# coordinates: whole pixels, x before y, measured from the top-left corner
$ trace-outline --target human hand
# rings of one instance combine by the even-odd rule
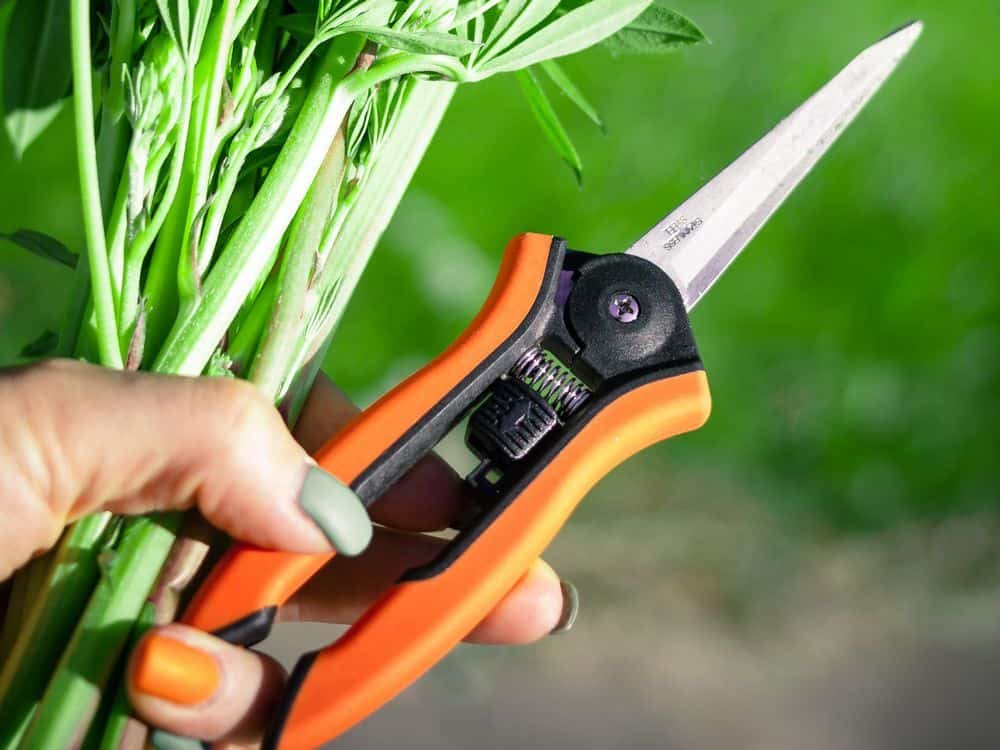
[[[235,537],[263,546],[308,553],[329,551],[330,541],[297,504],[309,465],[306,450],[315,450],[358,411],[328,381],[320,379],[310,396],[293,440],[272,406],[251,385],[230,379],[186,378],[117,372],[67,360],[0,371],[0,570],[0,580],[55,542],[65,523],[102,508],[123,514],[196,507],[210,522]],[[337,557],[281,610],[278,621],[352,622],[405,570],[431,560],[444,541],[418,533],[448,528],[462,513],[465,502],[461,480],[442,460],[429,456],[371,508],[371,518],[380,524],[367,551],[360,558]],[[135,710],[148,721],[174,733],[227,743],[254,743],[281,692],[285,673],[274,660],[176,623],[148,634],[138,648],[165,643],[208,666],[209,688],[173,684],[163,676],[130,671],[130,692]],[[575,590],[560,581],[548,565],[539,560],[466,640],[482,643],[525,643],[568,628],[575,613]],[[357,535],[358,520],[347,518],[357,510],[345,507],[325,524]]]

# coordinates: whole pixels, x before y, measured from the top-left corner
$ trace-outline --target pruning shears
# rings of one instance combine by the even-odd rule
[[[521,234],[508,243],[493,290],[468,329],[436,359],[381,399],[333,437],[314,458],[367,505],[375,501],[462,419],[468,418],[466,442],[481,463],[466,479],[476,507],[434,561],[406,572],[336,643],[301,657],[288,682],[284,699],[263,746],[283,750],[315,747],[336,737],[382,706],[447,654],[495,606],[546,547],[590,488],[617,465],[649,444],[701,427],[709,415],[711,394],[687,315],[887,78],[918,37],[922,26],[914,22],[868,48],[775,128],[623,253],[597,255],[568,249],[565,239],[543,234]],[[184,622],[239,644],[251,646],[267,636],[278,608],[333,556],[299,555],[236,544],[214,570],[185,613]]]

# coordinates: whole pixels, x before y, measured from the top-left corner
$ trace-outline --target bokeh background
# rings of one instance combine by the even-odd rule
[[[705,429],[646,451],[595,488],[547,556],[581,590],[582,612],[573,633],[522,649],[462,647],[424,680],[337,745],[346,748],[791,748],[996,747],[1000,742],[1000,631],[1000,473],[996,435],[1000,414],[1000,179],[1000,64],[991,27],[998,15],[995,0],[763,0],[753,3],[677,0],[676,6],[702,24],[713,44],[666,57],[616,59],[596,49],[566,63],[608,121],[607,137],[563,110],[586,163],[582,190],[544,142],[512,79],[493,80],[461,90],[355,296],[338,334],[326,369],[361,403],[368,402],[440,351],[468,322],[487,292],[506,239],[523,229],[561,234],[579,249],[622,250],[877,37],[915,17],[926,21],[925,35],[904,65],[692,317],[714,390],[714,415]],[[0,145],[0,232],[32,226],[79,245],[80,233],[68,122],[63,121],[16,164],[6,143]],[[10,362],[22,345],[58,322],[69,278],[0,242],[0,362]],[[283,634],[297,645],[316,631]]]

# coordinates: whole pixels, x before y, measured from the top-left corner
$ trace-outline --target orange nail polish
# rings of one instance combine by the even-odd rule
[[[144,638],[133,658],[132,681],[135,691],[182,705],[193,705],[205,701],[215,693],[221,681],[221,675],[217,661],[211,655],[180,641],[162,635],[154,635]]]

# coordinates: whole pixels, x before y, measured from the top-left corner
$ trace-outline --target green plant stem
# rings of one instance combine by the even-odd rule
[[[68,639],[99,577],[98,550],[108,528],[111,513],[100,513],[81,519],[65,533],[55,554],[42,595],[33,602],[17,641],[0,676],[0,749],[9,750],[16,747]]]
[[[278,279],[278,290],[271,319],[271,324],[265,334],[249,377],[263,392],[276,398],[280,396],[288,374],[287,369],[298,340],[303,337],[310,289],[309,281],[316,264],[317,249],[322,238],[323,232],[335,205],[345,167],[344,131],[340,128],[310,189],[291,226]]]
[[[235,333],[230,339],[227,351],[232,361],[233,372],[240,376],[245,376],[256,354],[259,343],[267,326],[273,308],[278,286],[277,277],[271,276],[265,282],[246,312]]]
[[[205,281],[200,302],[192,313],[179,319],[154,365],[156,371],[193,375],[201,373],[222,337],[254,285],[268,269],[270,251],[282,237],[318,171],[320,164],[342,123],[354,96],[341,80],[351,70],[365,40],[354,34],[334,39],[323,59],[290,135],[257,195]]]
[[[126,159],[111,207],[108,222],[106,241],[108,247],[109,263],[113,277],[118,293],[115,301],[116,309],[120,309],[125,263],[125,249],[127,241],[127,210],[129,183],[129,163],[130,155],[126,153]]]
[[[284,11],[284,3],[270,2],[265,9],[255,50],[255,56],[258,67],[265,79],[273,75],[279,42],[283,32],[279,25],[279,20]]]
[[[279,405],[279,410],[287,424],[291,427],[297,423],[316,378],[321,370],[330,347],[336,327],[334,324],[317,350],[307,359],[292,380],[287,392]]]
[[[290,368],[299,368],[281,405],[281,411],[290,425],[295,423],[324,360],[335,329],[375,246],[391,219],[457,88],[454,83],[419,81],[408,82],[411,88],[379,146],[373,164],[357,197],[340,227],[321,276],[313,285],[320,290],[338,283],[334,304],[319,324],[314,335],[289,363]]]
[[[188,66],[185,70],[181,109],[176,140],[166,187],[152,218],[130,243],[126,251],[124,282],[121,298],[121,319],[123,341],[126,346],[138,314],[142,270],[146,257],[175,202],[185,162],[187,135],[193,102],[193,73]]]
[[[200,283],[199,258],[195,257],[192,234],[197,216],[207,199],[212,172],[215,138],[219,118],[221,97],[232,45],[237,0],[222,0],[221,6],[217,8],[208,29],[200,58],[194,72],[194,100],[187,157],[182,177],[184,185],[177,198],[182,208],[171,215],[183,221],[181,229],[181,253],[177,271],[178,277],[178,290],[183,310],[185,300],[198,297]]]
[[[418,81],[412,81],[412,88],[379,147],[368,175],[338,234],[324,266],[313,285],[324,290],[337,281],[347,280],[346,287],[338,292],[339,300],[328,314],[338,320],[353,290],[357,278],[366,265],[375,244],[387,226],[455,91],[456,84],[445,81]],[[424,128],[423,122],[432,123]]]
[[[0,669],[3,665],[3,656],[11,653],[20,633],[24,631],[25,621],[30,613],[32,603],[36,600],[36,596],[42,589],[48,576],[53,557],[51,551],[32,560],[18,571],[14,578],[7,610],[5,614],[3,626],[4,630],[3,635],[0,639]]]
[[[51,748],[67,748],[82,740],[100,701],[101,694],[166,559],[181,522],[181,513],[168,513],[130,519],[79,622],[52,678],[21,745],[22,750],[47,750]]]
[[[124,226],[116,226],[116,189],[127,155],[130,129],[125,113],[124,84],[122,70],[130,61],[135,30],[136,16],[135,0],[120,0],[113,8],[112,23],[113,35],[109,67],[109,81],[103,98],[97,144],[98,174],[105,217],[110,223],[107,238],[109,265],[115,299],[115,310],[119,309],[124,270]],[[124,202],[119,209],[124,213]]]
[[[95,740],[93,747],[99,750],[121,750],[127,747],[141,747],[140,743],[145,739],[147,733],[139,722],[132,718],[125,677],[127,666],[127,653],[119,661],[116,678],[111,681],[111,685],[117,684],[113,694],[105,697],[106,711],[91,729],[91,735]],[[143,607],[130,637],[128,652],[138,641],[154,624],[154,608],[147,602]],[[134,734],[139,736],[130,737]]]
[[[119,0],[113,4],[111,26],[114,33],[111,42],[111,55],[108,67],[109,77],[107,89],[103,97],[97,145],[97,167],[101,189],[102,205],[106,216],[110,210],[117,182],[116,177],[120,173],[128,138],[128,124],[125,116],[122,68],[130,62],[135,31],[136,15],[136,0]],[[115,269],[112,263],[113,274]]]
[[[29,580],[31,576],[30,568],[34,566],[37,561],[33,561],[18,571],[13,579],[10,590],[6,610],[3,617],[2,632],[0,632],[0,658],[4,658],[12,651],[18,635],[22,628],[22,622],[28,606],[28,600]]]
[[[218,181],[212,202],[207,211],[199,244],[201,256],[209,257],[214,255],[218,240],[230,201],[239,181],[247,159],[250,155],[264,127],[274,110],[282,92],[286,91],[302,67],[318,47],[318,43],[314,41],[308,45],[297,57],[294,63],[282,74],[277,83],[274,94],[262,110],[256,114],[254,123],[227,155],[226,164]]]
[[[190,314],[190,307],[180,310],[177,269],[181,252],[181,241],[184,231],[181,221],[182,203],[176,201],[171,213],[157,240],[157,250],[153,256],[146,284],[146,295],[152,302],[147,323],[147,343],[155,352],[161,349],[175,320]],[[221,231],[225,213],[237,184],[242,166],[277,99],[276,95],[258,118],[258,125],[246,136],[244,148],[229,152],[228,166],[223,172],[206,215],[199,242],[199,253],[214,255],[216,242]],[[276,87],[276,93],[285,90],[318,46],[315,41],[306,47],[289,69],[283,72]]]
[[[84,224],[93,297],[98,323],[98,346],[102,365],[120,369],[124,365],[118,338],[118,333],[104,231],[100,188],[96,165],[97,157],[94,136],[94,117],[90,28],[90,0],[70,0],[72,62],[74,89],[73,96],[78,165],[84,214]]]
[[[394,54],[378,62],[366,71],[362,71],[345,80],[346,89],[354,96],[358,96],[368,90],[386,81],[412,74],[434,74],[439,75],[450,81],[459,82],[474,80],[473,74],[454,58],[446,55],[432,54]]]

